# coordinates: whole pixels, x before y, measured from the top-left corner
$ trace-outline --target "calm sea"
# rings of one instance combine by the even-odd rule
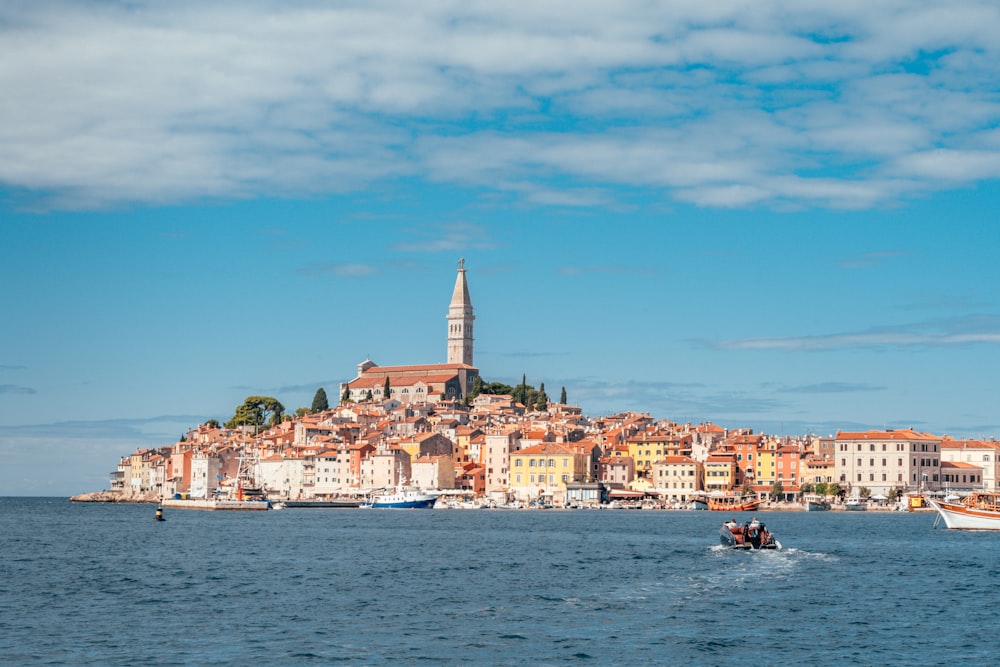
[[[638,511],[370,510],[287,509],[282,511],[242,513],[166,510],[167,522],[155,523],[153,505],[70,504],[66,499],[1,498],[0,507],[0,663],[7,665],[325,665],[329,664],[532,665],[588,664],[601,665],[924,665],[997,664],[996,611],[1000,606],[1000,534],[956,532],[933,528],[934,514],[841,513],[760,513],[786,548],[779,552],[735,553],[718,548],[719,513]]]

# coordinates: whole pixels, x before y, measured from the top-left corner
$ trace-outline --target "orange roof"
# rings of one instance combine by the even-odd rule
[[[685,456],[667,456],[660,460],[659,463],[674,464],[685,464],[696,463],[692,458]]]
[[[522,455],[572,455],[574,452],[564,446],[554,443],[548,443],[545,442],[511,453],[511,456]]]
[[[941,440],[941,438],[928,433],[919,432],[912,429],[891,429],[887,430],[871,430],[863,432],[844,432],[838,431],[836,435],[836,440]]]

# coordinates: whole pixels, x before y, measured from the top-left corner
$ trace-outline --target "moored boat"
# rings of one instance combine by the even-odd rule
[[[849,511],[867,511],[867,505],[863,499],[855,496],[847,498],[844,503],[844,510]]]
[[[746,511],[756,511],[760,505],[760,501],[756,498],[745,496],[710,496],[707,500],[708,509],[714,511],[725,511],[729,512]]]
[[[722,545],[737,550],[761,550],[780,549],[781,545],[767,528],[765,524],[758,522],[756,518],[751,521],[740,525],[734,520],[724,523],[720,531],[720,540]]]
[[[425,492],[407,487],[407,481],[400,466],[398,481],[395,491],[391,493],[373,494],[370,503],[365,507],[378,508],[406,509],[417,508],[433,508],[437,499],[437,494]]]
[[[433,508],[438,496],[413,489],[397,487],[396,491],[392,493],[375,495],[369,507],[378,508],[408,509],[411,508]]]
[[[959,502],[950,502],[927,497],[926,502],[938,512],[939,518],[943,519],[947,528],[963,530],[1000,530],[1000,492],[974,491]]]
[[[807,495],[804,499],[804,507],[805,511],[823,511],[830,510],[831,506],[830,502],[826,497],[818,495]]]

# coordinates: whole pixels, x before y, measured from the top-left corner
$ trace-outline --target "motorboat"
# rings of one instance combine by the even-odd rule
[[[805,511],[826,511],[831,509],[830,501],[824,496],[818,495],[807,495],[804,499],[804,507]]]
[[[859,497],[854,496],[846,499],[844,503],[844,511],[867,511],[867,505],[865,501]]]
[[[947,528],[963,530],[1000,530],[1000,492],[974,491],[959,502],[950,502],[929,497],[925,501],[939,513],[938,521],[943,519]]]
[[[724,523],[720,531],[720,540],[722,545],[737,550],[769,550],[780,549],[781,545],[763,523],[754,519],[741,525],[734,520]]]

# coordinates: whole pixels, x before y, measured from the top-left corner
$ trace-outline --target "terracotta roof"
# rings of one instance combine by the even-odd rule
[[[522,455],[572,455],[575,453],[561,444],[544,442],[511,453],[511,456]]]
[[[838,431],[836,435],[836,440],[935,440],[941,440],[941,438],[928,433],[919,432],[912,429],[895,429],[893,430],[871,430],[863,432],[844,432]]]

